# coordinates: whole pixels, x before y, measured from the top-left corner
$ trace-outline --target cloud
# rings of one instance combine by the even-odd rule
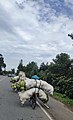
[[[18,2],[18,6],[17,3],[16,4],[15,0],[6,0],[8,1],[3,0],[1,1],[0,2],[0,36],[1,40],[0,41],[0,52],[4,55],[7,66],[7,69],[16,68],[19,63],[19,60],[22,59],[24,60],[24,64],[27,64],[28,62],[35,61],[40,65],[41,62],[50,62],[58,53],[65,52],[71,55],[72,57],[72,53],[73,49],[72,46],[72,42],[70,38],[67,37],[68,33],[71,33],[73,29],[72,28],[73,22],[72,17],[73,17],[71,13],[70,17],[69,14],[66,14],[67,8],[67,0],[63,1],[64,4],[61,12],[56,9],[56,5],[58,9],[58,6],[62,7],[62,2],[58,1],[58,2],[55,0],[53,5],[49,4],[54,1],[50,0],[50,2],[49,2],[46,0],[27,0],[23,1],[17,0]],[[61,6],[60,4],[61,2]],[[72,8],[71,11],[72,12]]]
[[[69,7],[72,11],[73,13],[73,1],[71,0],[64,0],[66,5],[67,7],[68,5],[68,9]]]
[[[69,3],[73,4],[73,1],[71,0],[63,0],[67,3]]]

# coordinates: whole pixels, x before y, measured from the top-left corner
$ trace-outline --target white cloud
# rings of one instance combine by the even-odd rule
[[[67,3],[69,3],[73,4],[73,1],[71,0],[63,0]]]
[[[27,41],[29,41],[33,39],[35,37],[33,36],[29,33],[26,32],[19,28],[16,28],[16,30],[17,34],[21,36],[21,38],[22,38]]]
[[[15,0],[8,0],[6,1],[4,0],[0,1],[0,2],[0,39],[1,37],[0,44],[0,52],[4,55],[6,63],[7,63],[7,69],[13,68],[14,67],[16,68],[18,64],[20,59],[23,59],[25,64],[32,61],[33,60],[37,62],[39,64],[42,62],[50,62],[57,54],[62,52],[66,52],[72,56],[72,52],[73,50],[72,45],[71,47],[72,42],[70,38],[68,38],[67,34],[72,32],[72,30],[73,20],[68,17],[67,16],[60,13],[59,17],[55,15],[56,10],[52,9],[50,5],[45,4],[43,0],[37,1],[27,0],[22,4],[23,8],[20,8],[15,2]],[[23,2],[19,0],[18,3]],[[67,2],[66,0],[65,2]]]
[[[71,0],[64,0],[66,5],[71,9],[73,10],[73,1]]]

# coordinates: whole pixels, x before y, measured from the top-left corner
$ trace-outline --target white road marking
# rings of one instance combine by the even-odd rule
[[[39,103],[37,100],[38,107],[39,106],[49,119],[50,120],[54,120],[45,110]]]
[[[46,104],[43,105],[48,109],[49,109],[49,106]]]

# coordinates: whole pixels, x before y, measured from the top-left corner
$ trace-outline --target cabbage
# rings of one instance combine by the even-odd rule
[[[24,87],[21,87],[20,90],[24,90]]]
[[[11,84],[11,88],[13,89],[16,89],[16,84]]]
[[[25,83],[25,81],[24,80],[20,80],[19,83],[20,87],[24,87]]]

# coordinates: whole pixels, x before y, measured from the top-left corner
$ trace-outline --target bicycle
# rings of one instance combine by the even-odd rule
[[[36,105],[36,93],[34,92],[30,99],[32,108],[35,109]]]

